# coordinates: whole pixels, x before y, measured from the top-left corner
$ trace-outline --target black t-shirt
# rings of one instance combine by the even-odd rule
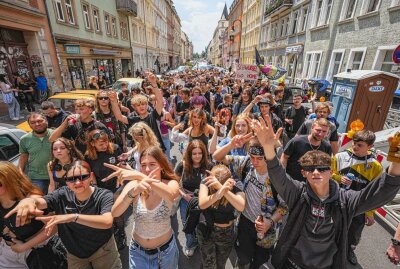
[[[235,219],[234,212],[235,212],[235,208],[228,202],[226,206],[219,204],[217,208],[215,208],[211,206],[206,209],[207,213],[209,213],[212,218],[214,223],[221,224],[226,224]],[[231,192],[235,194],[242,191],[235,186],[234,186]]]
[[[127,120],[128,118],[128,124],[129,128],[134,124],[138,122],[142,121],[148,125],[153,131],[157,137],[158,141],[159,142],[161,147],[164,151],[166,150],[162,139],[159,127],[159,122],[157,122],[161,120],[162,115],[158,114],[157,110],[153,108],[153,110],[149,112],[147,116],[144,119],[139,116],[134,112],[128,115]]]
[[[86,154],[85,161],[90,165],[91,169],[95,176],[98,187],[104,188],[109,190],[114,193],[116,190],[116,177],[113,178],[105,182],[102,182],[102,179],[106,178],[109,175],[115,171],[110,168],[104,166],[104,163],[108,163],[114,165],[118,165],[118,156],[122,154],[121,148],[116,144],[114,144],[114,153],[101,152],[97,152],[97,160],[91,160]]]
[[[62,135],[62,137],[75,141],[75,145],[81,152],[81,153],[85,154],[87,146],[86,147],[88,133],[92,131],[93,130],[97,129],[106,131],[109,135],[110,138],[113,138],[113,136],[106,126],[102,123],[101,122],[96,120],[92,120],[91,122],[85,123],[79,121],[72,125],[69,124],[68,126],[65,130]]]
[[[16,227],[16,214],[14,214],[5,220],[4,216],[18,205],[18,202],[14,202],[16,203],[11,207],[6,209],[4,208],[0,205],[0,233],[3,233],[6,226],[11,232],[13,232],[14,233],[17,239],[25,242],[28,239],[34,235],[42,229],[44,225],[44,223],[35,219],[32,219],[31,222],[22,226]]]
[[[228,108],[230,111],[232,116],[233,105],[232,104],[228,104],[222,103],[218,105],[217,110],[219,111],[225,108]]]
[[[48,128],[54,128],[54,129],[58,128],[69,114],[70,113],[65,112],[64,110],[60,110],[54,117],[46,117],[48,122]]]
[[[113,203],[113,195],[111,191],[102,188],[94,187],[94,191],[86,205],[80,209],[76,206],[77,201],[74,194],[69,188],[65,186],[50,193],[43,197],[47,204],[49,211],[54,211],[56,215],[74,214],[95,215],[101,215],[111,211]],[[106,229],[98,229],[90,227],[73,222],[68,223],[58,224],[58,232],[59,236],[67,250],[69,252],[75,256],[83,259],[89,257],[110,240],[113,233],[112,228]]]
[[[189,111],[190,107],[190,100],[189,102],[185,102],[182,100],[177,103],[176,111],[178,112],[182,112],[186,110]],[[185,114],[181,116],[180,117],[180,122],[182,122],[184,120]]]
[[[302,106],[301,106],[297,109],[296,109],[292,106],[290,106],[285,112],[285,118],[288,119],[293,119],[293,123],[292,125],[286,124],[286,131],[292,133],[296,133],[305,120],[307,115],[307,113],[306,109]]]
[[[290,140],[287,144],[284,150],[284,154],[289,156],[287,163],[286,169],[286,173],[290,175],[294,179],[300,181],[305,181],[305,179],[301,173],[301,167],[298,161],[306,152],[314,150],[319,150],[325,152],[330,155],[332,153],[330,144],[324,140],[321,143],[319,147],[315,146],[311,146],[311,145],[308,139],[308,135],[300,135],[302,136],[297,136]]]
[[[184,171],[183,166],[183,162],[181,161],[176,165],[175,172],[177,175],[181,177],[182,183],[182,187],[186,190],[193,192],[197,189],[199,189],[200,184],[202,179],[202,175],[206,175],[206,171],[203,171],[203,174],[200,168],[192,168],[192,172],[191,175],[187,175]]]

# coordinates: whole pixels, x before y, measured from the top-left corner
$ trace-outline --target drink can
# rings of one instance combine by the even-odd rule
[[[355,179],[355,175],[352,173],[347,173],[346,176],[349,180],[353,181]],[[346,185],[346,190],[349,190],[351,186],[351,185],[347,186]]]

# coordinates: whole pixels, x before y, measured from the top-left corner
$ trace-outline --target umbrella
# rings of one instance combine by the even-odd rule
[[[398,97],[400,97],[400,88],[396,90],[394,95]]]
[[[323,91],[330,87],[331,87],[331,83],[328,81],[324,79],[314,78],[313,78],[309,80],[309,84],[311,82],[312,84],[317,83],[319,87],[318,91]],[[315,83],[312,83],[313,82]]]
[[[284,74],[288,73],[286,72],[288,71],[283,68],[272,65],[265,65],[259,64],[258,66],[260,70],[268,79],[275,80],[281,78]]]

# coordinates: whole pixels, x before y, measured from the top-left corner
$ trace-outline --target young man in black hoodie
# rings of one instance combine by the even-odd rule
[[[400,163],[391,163],[386,173],[360,191],[348,191],[341,189],[335,181],[331,179],[331,158],[328,154],[318,151],[309,151],[299,160],[302,167],[302,173],[307,180],[306,182],[299,182],[288,176],[276,156],[274,146],[279,138],[272,129],[266,126],[272,126],[271,120],[267,115],[266,122],[261,118],[253,121],[253,128],[264,150],[271,182],[278,193],[286,203],[290,211],[284,230],[283,230],[272,255],[272,263],[275,269],[347,269],[347,264],[348,232],[352,218],[357,215],[381,206],[392,200],[400,188]]]

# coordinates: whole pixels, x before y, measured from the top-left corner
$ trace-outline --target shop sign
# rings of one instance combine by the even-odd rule
[[[394,63],[399,64],[400,64],[400,44],[394,51],[392,57]]]
[[[64,44],[65,50],[67,54],[80,54],[80,45],[71,45],[65,44],[65,46]]]
[[[257,65],[241,64],[236,64],[236,79],[253,80],[257,80],[258,78],[258,69]]]
[[[385,87],[384,89],[384,86],[371,86],[370,88],[369,86],[369,91],[372,92],[380,92],[384,91]]]
[[[294,46],[286,47],[285,53],[288,54],[300,54],[303,50],[303,46],[301,45],[298,45]]]
[[[336,95],[341,96],[346,98],[351,99],[352,95],[353,86],[349,86],[337,84],[337,86],[335,88],[334,95]]]

